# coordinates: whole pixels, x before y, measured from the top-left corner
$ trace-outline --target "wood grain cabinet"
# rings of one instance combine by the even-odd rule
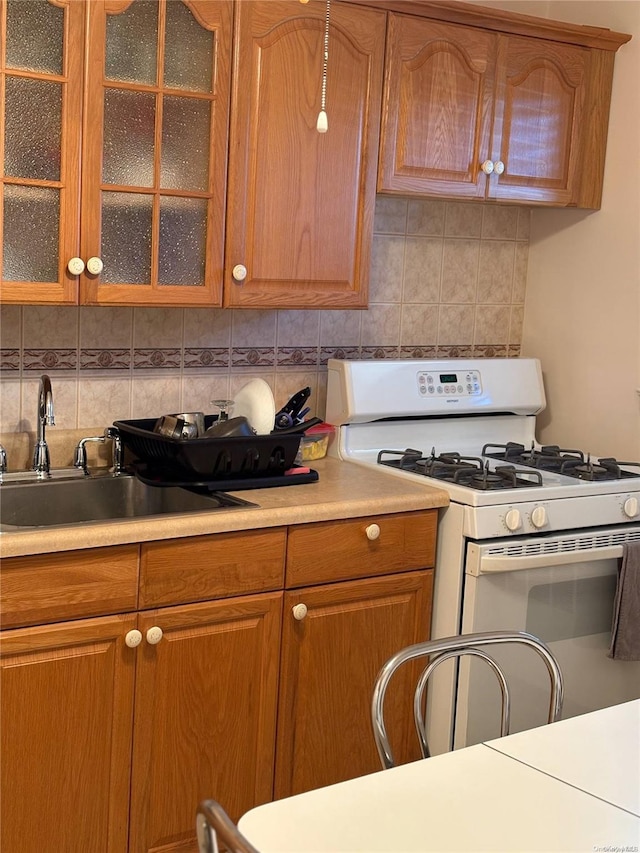
[[[443,4],[439,17],[473,18],[474,26],[404,14],[389,13],[378,189],[383,192],[462,198],[478,198],[555,206],[600,207],[614,52],[629,36],[577,27],[558,31],[552,22],[503,13],[487,18],[483,10],[455,12],[455,4]],[[426,3],[425,15],[430,15],[434,4]]]
[[[258,803],[379,769],[369,721],[369,705],[375,676],[382,663],[398,648],[429,637],[437,510],[270,529],[238,532],[2,560],[0,659],[0,737],[2,853],[184,853],[195,850],[195,808],[202,798],[215,797],[235,819]],[[398,718],[405,705],[390,697],[397,752],[407,759],[415,757],[412,721]]]
[[[236,4],[234,71],[229,165],[224,305],[230,306],[312,308],[366,307],[373,223],[386,13],[334,3],[331,9],[326,100],[329,129],[324,135],[315,130],[321,101],[326,3],[314,1],[302,6],[297,0],[243,1]]]
[[[42,0],[36,3],[0,0],[0,15],[6,52],[0,72],[4,125],[4,154],[0,181],[1,297],[3,302],[75,304],[180,305],[221,305],[233,5],[231,0],[90,0]]]

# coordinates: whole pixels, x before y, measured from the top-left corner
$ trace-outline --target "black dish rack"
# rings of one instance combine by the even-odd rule
[[[281,475],[292,467],[301,441],[301,434],[280,435],[275,434],[235,437],[213,438],[205,437],[186,439],[165,437],[153,431],[157,418],[120,420],[114,422],[114,426],[118,429],[127,459],[143,463],[155,472],[166,473],[167,479],[222,481],[266,477]],[[217,415],[206,415],[205,429],[217,421]]]

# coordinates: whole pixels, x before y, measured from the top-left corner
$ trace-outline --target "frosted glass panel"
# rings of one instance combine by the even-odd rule
[[[206,191],[208,187],[210,126],[211,108],[210,101],[191,98],[164,97],[161,169],[161,188],[168,188]]]
[[[167,3],[167,19],[165,45],[166,54],[165,58],[164,83],[166,87],[179,88],[210,93],[212,86],[212,73],[214,50],[214,34],[201,26],[184,3],[174,1]]]
[[[106,39],[105,75],[107,79],[156,85],[157,71],[158,4],[155,0],[135,0],[126,11],[116,15],[107,15]],[[170,0],[169,5],[173,5],[174,0]]]
[[[151,277],[152,196],[143,194],[108,192],[102,194],[102,236],[101,255],[104,265],[101,281],[109,283],[149,284]]]
[[[52,82],[7,76],[5,94],[5,156],[4,171],[7,176],[49,180],[60,180],[61,84]]]
[[[151,187],[153,183],[154,129],[155,119],[155,94],[106,89],[104,106],[103,183],[144,187]]]
[[[207,202],[203,199],[191,199],[168,197],[161,197],[159,275],[159,285],[179,285],[204,286]]]
[[[6,46],[6,67],[49,73],[63,74],[64,9],[53,6],[45,0],[8,0],[7,7]]]
[[[5,185],[3,212],[4,216],[3,259],[3,278],[8,281],[56,282],[58,278],[59,244],[59,211],[60,207],[59,190],[55,189]]]

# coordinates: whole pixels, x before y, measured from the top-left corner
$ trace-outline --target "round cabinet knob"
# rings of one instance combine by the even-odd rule
[[[503,162],[499,160],[494,165],[494,170],[497,175],[500,175],[504,173],[505,167],[504,163]]]
[[[134,628],[125,635],[125,644],[130,648],[135,648],[141,643],[142,639],[142,632]]]
[[[373,523],[366,527],[365,531],[368,539],[372,541],[377,540],[380,535],[380,528],[378,524]]]
[[[80,257],[75,257],[70,259],[67,265],[68,272],[73,275],[80,275],[84,271],[85,267],[84,261]]]
[[[626,499],[623,505],[623,511],[625,515],[629,518],[635,518],[638,514],[639,508],[638,499],[634,497]]]
[[[153,626],[147,630],[146,635],[146,639],[149,644],[154,645],[159,643],[163,636],[163,632],[161,628],[157,626]]]
[[[513,532],[517,530],[521,527],[521,516],[519,510],[515,509],[511,509],[505,514],[504,521],[506,526],[508,530]]]
[[[233,267],[232,272],[232,276],[235,281],[240,282],[245,280],[247,276],[247,269],[243,264],[238,264]]]
[[[547,522],[547,513],[545,507],[538,506],[534,508],[531,514],[531,521],[534,527],[538,529],[542,528]]]
[[[101,273],[103,269],[103,263],[101,258],[95,256],[88,259],[86,266],[88,272],[93,275],[97,275]]]
[[[294,617],[297,621],[302,621],[306,617],[308,610],[307,606],[303,603],[295,605],[292,609],[292,613]]]
[[[494,164],[491,160],[487,160],[482,163],[481,168],[486,175],[491,175],[494,170]]]

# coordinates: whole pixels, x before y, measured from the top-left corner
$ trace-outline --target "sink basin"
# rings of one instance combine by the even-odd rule
[[[245,507],[255,507],[256,505],[220,492],[211,493],[178,487],[157,487],[146,485],[131,475],[104,475],[65,480],[57,479],[5,484],[0,486],[0,529],[73,525],[84,522],[100,522],[222,510]]]

